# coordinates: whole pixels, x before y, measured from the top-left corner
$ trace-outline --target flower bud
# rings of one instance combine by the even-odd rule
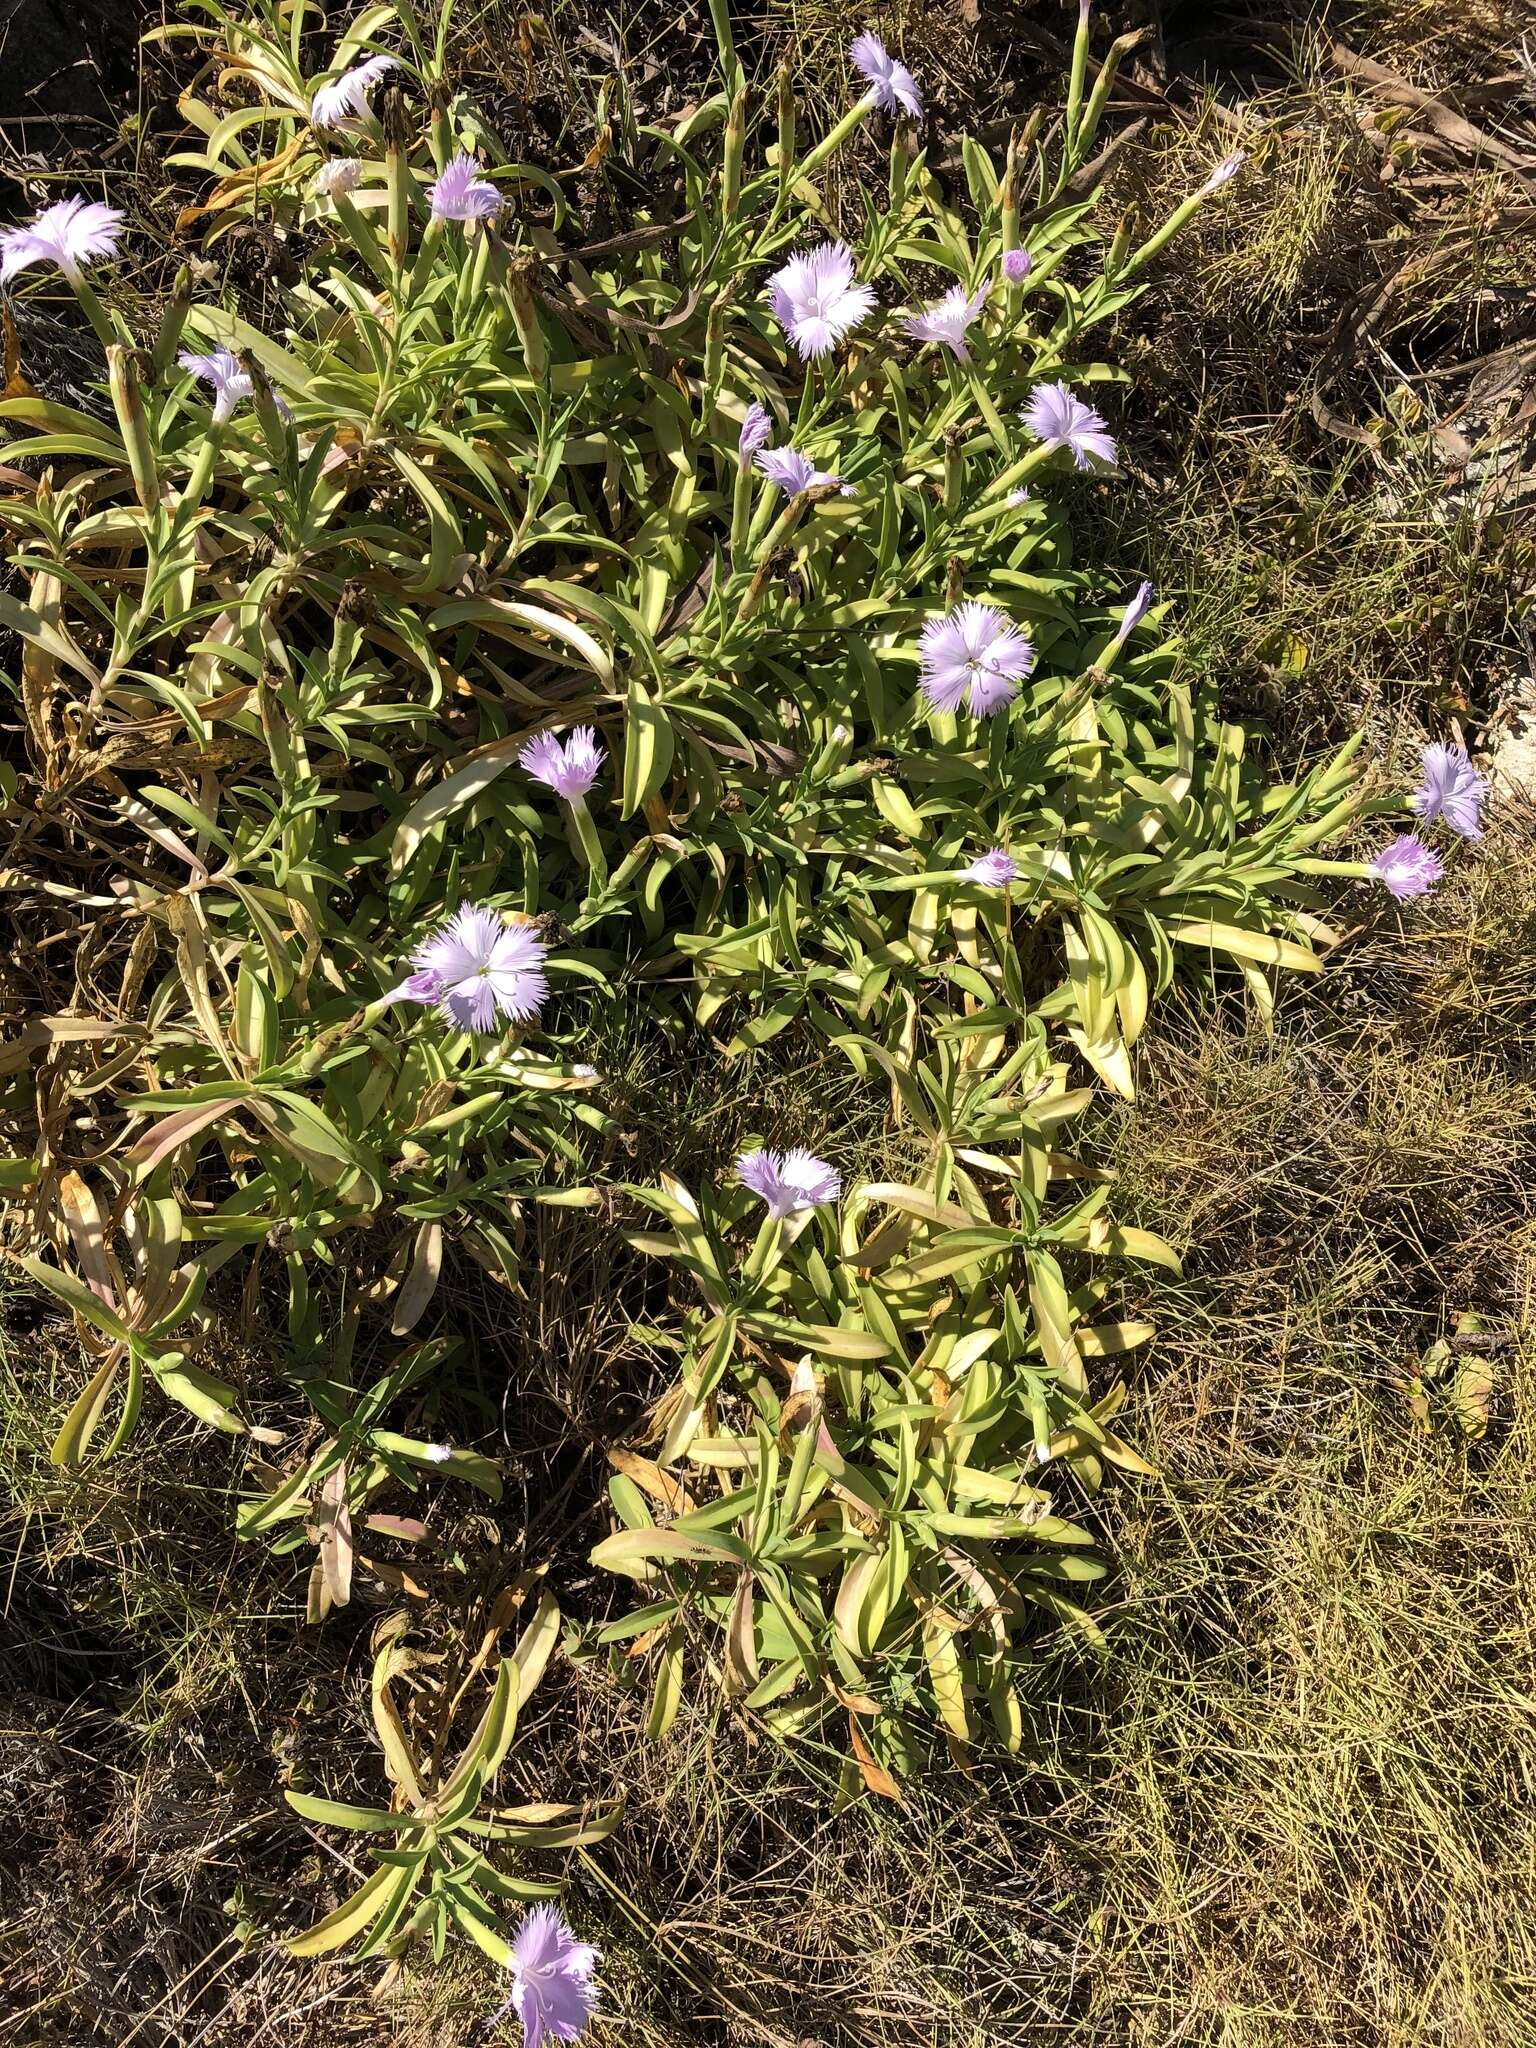
[[[946,512],[955,513],[960,509],[964,467],[961,436],[956,427],[947,428],[943,437],[944,459],[943,503]]]
[[[278,399],[267,373],[253,352],[244,350],[237,352],[240,366],[250,380],[251,398],[258,421],[269,447],[274,453],[283,448],[286,442],[290,416],[286,403]]]
[[[381,122],[386,149],[403,153],[408,151],[413,140],[412,127],[407,110],[404,93],[398,84],[391,84],[382,95]]]
[[[796,138],[796,110],[793,69],[786,60],[779,66],[776,76],[777,116],[777,164],[781,194],[787,191],[790,173],[794,158]]]
[[[152,353],[151,374],[156,383],[165,376],[177,353],[192,298],[192,283],[190,265],[183,264],[178,270],[156,337]]]
[[[725,129],[722,168],[722,209],[725,220],[735,218],[740,196],[746,131],[746,88],[742,85],[732,101]]]
[[[543,381],[548,369],[548,349],[532,286],[534,266],[530,260],[523,258],[508,265],[507,287],[513,318],[523,350],[526,367],[534,380]]]
[[[810,779],[814,785],[841,771],[850,758],[853,746],[853,732],[847,725],[839,724],[834,727],[829,737],[811,764]]]
[[[110,391],[128,456],[130,469],[139,501],[146,512],[153,512],[159,503],[159,478],[153,440],[143,402],[142,387],[135,355],[120,344],[112,344],[107,351]]]
[[[1107,276],[1114,276],[1124,263],[1135,232],[1137,223],[1135,209],[1131,208],[1121,219],[1105,257],[1105,271]]]

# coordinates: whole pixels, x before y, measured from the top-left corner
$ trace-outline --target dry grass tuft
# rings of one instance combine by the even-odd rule
[[[1125,1562],[1111,1698],[1093,1734],[1089,1781],[1053,1823],[1092,1864],[1103,1933],[1087,2015],[1115,2042],[1182,2041],[1269,2048],[1311,2037],[1366,2048],[1513,2048],[1527,2041],[1536,1944],[1523,1904],[1536,1877],[1536,1724],[1536,1236],[1530,1209],[1536,1083],[1409,1013],[1406,1033],[1299,1011],[1276,1041],[1191,1027],[1153,1052],[1147,1100],[1121,1134],[1122,1195],[1148,1214],[1186,1213],[1195,1254],[1186,1300],[1162,1303],[1163,1331],[1137,1407],[1143,1442],[1168,1475],[1164,1490],[1116,1496],[1116,1545]],[[1408,1405],[1406,1377],[1461,1310],[1484,1318],[1493,1390],[1488,1434],[1471,1442],[1443,1411],[1428,1435]]]

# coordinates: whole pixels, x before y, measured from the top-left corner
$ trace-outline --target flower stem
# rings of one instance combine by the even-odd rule
[[[299,1078],[311,1078],[340,1046],[376,1022],[397,999],[397,991],[390,991],[361,1010],[321,1033],[299,1061],[295,1071]]]
[[[738,566],[746,546],[752,499],[752,467],[750,459],[738,463],[733,490],[732,516],[730,546],[730,566],[733,573]]]
[[[768,223],[770,229],[774,226],[796,184],[810,179],[856,131],[877,105],[877,93],[872,89],[854,104],[819,143],[815,144],[799,162],[791,167],[785,178],[785,184]]]
[[[583,796],[571,798],[569,805],[570,820],[588,867],[590,882],[587,900],[589,904],[603,893],[608,879],[608,870],[596,826]]]
[[[111,348],[125,338],[118,334],[106,309],[84,276],[77,271],[66,271],[66,275],[86,316],[104,347]]]

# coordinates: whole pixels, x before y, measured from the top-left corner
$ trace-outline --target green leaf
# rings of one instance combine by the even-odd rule
[[[32,1280],[105,1335],[125,1344],[129,1341],[129,1331],[119,1316],[101,1302],[88,1286],[72,1273],[27,1255],[14,1254],[15,1262]]]
[[[475,1773],[484,1781],[489,1780],[503,1759],[515,1733],[519,1696],[517,1668],[510,1657],[503,1657],[499,1663],[490,1699],[452,1774],[439,1789],[437,1796],[439,1806],[445,1806]]]
[[[391,873],[398,876],[406,870],[429,832],[473,803],[494,781],[516,762],[517,755],[527,741],[523,736],[494,741],[481,748],[466,762],[416,801],[399,821],[392,840],[390,858]]]
[[[82,1462],[91,1441],[103,1418],[112,1387],[126,1354],[118,1347],[108,1357],[93,1376],[71,1409],[50,1450],[49,1462],[56,1467],[71,1468]]]
[[[229,1434],[243,1434],[247,1426],[234,1411],[238,1396],[235,1389],[199,1367],[185,1362],[178,1352],[147,1354],[147,1361],[161,1391],[207,1425]]]
[[[663,709],[648,696],[637,676],[631,675],[626,696],[625,747],[621,815],[628,819],[662,789],[672,765],[675,743],[673,728]]]
[[[283,1795],[290,1806],[302,1817],[318,1823],[361,1832],[407,1833],[419,1832],[423,1824],[409,1815],[393,1814],[318,1797],[287,1789]]]
[[[746,1563],[750,1554],[743,1542],[720,1531],[698,1530],[689,1534],[672,1529],[621,1530],[597,1543],[589,1554],[592,1564],[630,1576],[644,1576],[649,1566],[670,1563]]]
[[[681,1702],[684,1638],[680,1626],[674,1624],[668,1635],[658,1662],[654,1688],[646,1725],[646,1735],[652,1740],[661,1740],[670,1730]]]

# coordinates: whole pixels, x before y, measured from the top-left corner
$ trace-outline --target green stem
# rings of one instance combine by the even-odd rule
[[[1080,0],[1079,23],[1072,50],[1065,118],[1065,154],[1072,156],[1079,114],[1081,108],[1089,45],[1090,0]]]
[[[768,223],[770,229],[774,226],[796,184],[811,178],[857,130],[877,105],[877,94],[872,89],[850,109],[825,137],[788,171],[781,194]]]
[[[1202,189],[1183,201],[1163,226],[1129,257],[1114,280],[1118,285],[1133,276],[1149,262],[1181,229],[1193,216],[1209,195]]]
[[[569,802],[570,820],[588,868],[590,883],[587,899],[589,903],[601,894],[607,885],[608,871],[596,826],[584,798],[578,795]]]
[[[210,424],[200,442],[187,480],[176,507],[172,523],[171,536],[173,541],[178,538],[199,507],[212,479],[219,454],[224,422],[215,422]]]
[[[94,291],[81,273],[66,271],[66,275],[86,316],[104,347],[110,348],[126,338],[118,334],[107,311]],[[131,343],[132,337],[128,335],[127,340]]]
[[[1112,44],[1098,75],[1070,152],[1072,168],[1077,168],[1086,158],[1100,123],[1121,62],[1142,38],[1139,31],[1119,38]],[[1065,175],[1059,185],[1065,183]]]
[[[391,991],[340,1023],[322,1033],[299,1061],[295,1071],[299,1078],[311,1078],[337,1048],[379,1020],[397,999]]]
[[[780,65],[776,78],[778,128],[776,152],[777,197],[771,218],[776,218],[787,202],[793,165],[796,130],[796,107],[792,68],[785,62]]]
[[[738,624],[750,617],[760,601],[770,563],[777,549],[784,544],[810,505],[809,495],[802,491],[790,499],[754,553],[754,574],[737,610],[736,619]]]
[[[710,0],[710,13],[716,41],[720,65],[728,91],[734,93],[742,82],[742,73],[737,59],[730,16],[729,0]]]
[[[733,573],[740,565],[747,543],[752,500],[752,469],[750,460],[738,463],[733,490],[732,516],[730,544],[730,566]]]
[[[1054,451],[1042,444],[1017,460],[995,476],[982,494],[981,501],[968,513],[961,517],[959,524],[962,529],[976,525],[995,514],[997,501],[1047,462]]]

